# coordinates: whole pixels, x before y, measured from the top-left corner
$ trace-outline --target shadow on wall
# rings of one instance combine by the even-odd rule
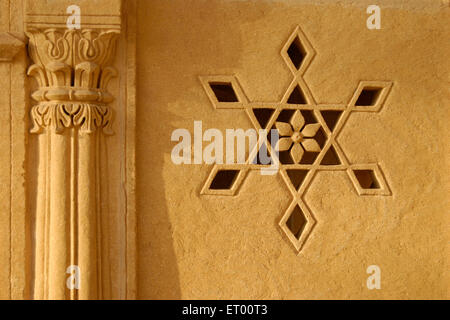
[[[138,241],[138,299],[179,299],[190,295],[189,288],[182,292],[180,284],[180,276],[173,238],[174,223],[181,223],[182,217],[172,216],[167,204],[174,208],[179,205],[170,201],[179,201],[180,197],[169,199],[167,195],[177,191],[164,189],[169,184],[177,190],[177,184],[188,184],[189,189],[198,188],[198,185],[189,186],[190,181],[186,181],[192,172],[184,175],[179,182],[176,177],[170,177],[171,181],[167,181],[169,173],[173,174],[170,154],[174,145],[170,140],[173,130],[181,128],[191,128],[194,120],[203,118],[198,112],[212,112],[212,109],[200,110],[196,104],[190,105],[188,101],[196,101],[201,96],[207,108],[211,108],[198,79],[198,75],[211,73],[212,65],[215,71],[229,68],[230,61],[239,61],[240,50],[227,50],[228,41],[216,41],[222,36],[239,44],[242,35],[239,24],[232,24],[228,18],[236,14],[235,2],[186,0],[151,0],[139,0],[138,4],[137,31],[137,127],[136,140]],[[178,220],[170,222],[170,218]]]
[[[138,79],[145,79],[138,87],[137,110],[136,185],[136,193],[138,224],[138,285],[137,299],[181,299],[178,268],[173,243],[173,230],[168,212],[165,185],[163,174],[165,163],[165,155],[171,153],[170,135],[175,128],[167,123],[161,124],[161,119],[177,119],[174,115],[162,108],[158,110],[149,110],[150,106],[156,106],[151,102],[153,97],[151,90],[146,91],[144,87],[150,83],[145,72],[140,76],[138,70]]]
[[[159,141],[163,139],[170,139],[170,134],[175,128],[169,125],[160,130],[159,135],[154,135],[150,132],[152,127],[159,126],[154,120],[147,119],[149,116],[139,115],[139,107],[137,113],[139,118],[137,127],[138,133],[137,140],[142,139],[136,150],[136,164],[137,168],[136,181],[138,228],[138,299],[181,299],[178,268],[173,243],[173,228],[169,219],[163,173],[164,161],[164,155],[171,152],[171,144],[167,142],[164,148],[159,147]],[[138,99],[138,106],[145,107],[147,104]],[[165,112],[165,117],[170,117],[169,112]]]
[[[163,172],[165,154],[170,153],[170,136],[175,127],[170,126],[168,121],[161,122],[163,118],[177,120],[167,109],[167,101],[161,101],[160,93],[151,85],[160,81],[161,72],[153,67],[158,63],[151,63],[155,55],[153,47],[156,40],[151,38],[155,13],[151,1],[138,1],[138,11],[137,24],[138,28],[137,57],[137,88],[136,157],[136,192],[138,227],[138,268],[137,272],[138,284],[137,299],[181,299],[178,267],[174,250],[172,233],[173,229],[169,219]],[[161,104],[161,108],[155,107]]]
[[[181,299],[178,268],[173,243],[173,229],[168,213],[165,185],[163,174],[164,160],[164,155],[171,152],[171,144],[167,143],[162,147],[160,146],[161,140],[170,141],[170,133],[177,128],[168,125],[161,128],[149,112],[141,112],[146,114],[140,114],[140,108],[144,109],[150,105],[140,98],[142,93],[138,99],[137,118],[137,137],[136,162],[137,170],[136,181],[138,228],[138,292],[137,299]],[[174,118],[168,111],[159,111],[159,117]],[[151,93],[144,96],[151,97]],[[159,134],[154,134],[157,130]]]

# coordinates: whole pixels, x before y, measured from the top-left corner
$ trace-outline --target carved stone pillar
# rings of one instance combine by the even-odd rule
[[[31,108],[32,133],[39,135],[38,191],[36,213],[34,299],[108,299],[111,295],[111,281],[108,260],[108,212],[105,208],[107,192],[102,188],[103,170],[106,166],[106,155],[103,151],[104,139],[111,134],[112,111],[107,104],[113,101],[113,96],[107,92],[107,84],[117,73],[111,65],[115,54],[116,41],[119,31],[45,29],[29,29],[27,34],[30,39],[29,54],[34,63],[28,70],[28,74],[36,79],[39,87],[31,96],[38,102]],[[71,275],[65,272],[71,266],[79,267],[79,289],[68,289],[67,280]]]

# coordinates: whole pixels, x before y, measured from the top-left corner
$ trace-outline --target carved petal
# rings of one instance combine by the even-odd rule
[[[63,132],[64,128],[70,128],[72,119],[70,115],[66,114],[64,111],[64,105],[58,104],[49,103],[43,110],[42,116],[43,114],[44,125],[49,127],[55,132],[59,134]]]
[[[33,127],[31,128],[30,132],[33,133],[41,133],[43,130],[45,123],[44,118],[44,114],[48,112],[48,105],[45,104],[41,105],[37,105],[31,108],[31,119]]]
[[[291,121],[292,127],[293,127],[295,131],[300,131],[300,130],[303,126],[305,122],[305,121],[300,111],[298,110],[297,110],[292,117]]]
[[[75,113],[73,117],[73,121],[76,126],[80,126],[80,132],[89,134],[95,132],[96,129],[102,126],[102,116],[98,107],[94,105],[86,104],[81,104],[79,110]]]
[[[302,144],[306,151],[311,152],[318,152],[321,150],[320,147],[317,142],[313,139],[307,139],[303,141]]]
[[[291,125],[288,123],[280,122],[276,122],[275,124],[276,128],[278,131],[280,136],[291,136],[293,132],[292,129]]]
[[[103,118],[103,132],[107,135],[113,135],[114,133],[112,129],[112,124],[113,114],[112,110],[107,107],[103,106],[102,108],[101,106]]]
[[[306,125],[304,129],[302,131],[302,135],[306,137],[314,137],[319,129],[320,128],[320,124],[318,123],[314,123],[316,124],[310,124]]]
[[[299,163],[304,153],[304,151],[302,147],[301,147],[299,143],[294,143],[294,145],[291,150],[290,154],[295,163]]]
[[[281,138],[278,142],[276,148],[276,150],[280,151],[284,151],[289,150],[290,147],[292,143],[293,142],[291,138]]]

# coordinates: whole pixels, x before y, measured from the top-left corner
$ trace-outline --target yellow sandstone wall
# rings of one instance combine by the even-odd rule
[[[377,2],[381,7],[381,30],[367,30],[366,25],[368,1],[337,2],[331,1],[155,1],[139,1],[137,23],[137,131],[136,135],[139,278],[139,298],[230,299],[307,299],[322,298],[403,299],[448,297],[448,148],[449,93],[448,88],[449,63],[445,53],[449,53],[448,33],[449,8],[441,1]],[[298,25],[317,53],[303,77],[317,102],[323,104],[348,104],[361,80],[379,80],[393,82],[391,91],[380,113],[351,113],[337,139],[350,163],[378,163],[392,192],[391,196],[359,196],[345,171],[319,171],[305,194],[305,201],[318,222],[299,254],[278,225],[292,201],[292,196],[280,175],[262,176],[257,170],[249,171],[236,196],[199,195],[213,165],[173,165],[170,154],[176,143],[168,141],[174,128],[187,128],[193,136],[193,120],[203,120],[203,129],[253,128],[244,110],[214,109],[198,77],[216,75],[235,75],[250,102],[280,102],[292,82],[292,74],[279,53]],[[381,290],[368,290],[366,268],[377,264],[381,270]]]

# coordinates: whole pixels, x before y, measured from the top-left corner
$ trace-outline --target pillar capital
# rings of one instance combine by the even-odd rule
[[[39,133],[47,126],[58,132],[69,127],[79,127],[83,133],[90,133],[98,128],[102,128],[106,134],[111,134],[111,122],[112,112],[108,109],[107,104],[113,101],[113,97],[107,90],[107,86],[110,80],[117,75],[116,69],[111,66],[115,55],[115,49],[119,30],[100,30],[88,29],[84,30],[66,29],[37,29],[33,28],[26,31],[29,38],[29,54],[34,63],[28,68],[28,74],[36,79],[39,87],[31,96],[39,103],[33,107],[31,114],[33,124],[32,133]]]

